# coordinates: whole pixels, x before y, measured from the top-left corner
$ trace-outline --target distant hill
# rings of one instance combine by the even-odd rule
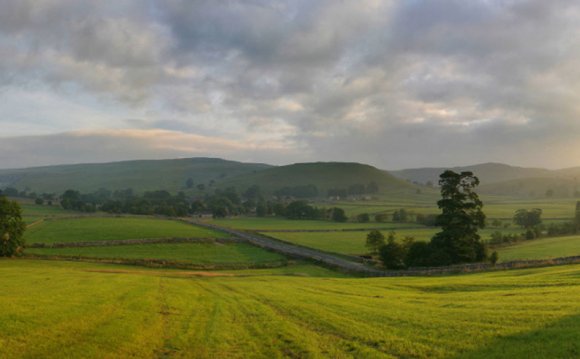
[[[543,178],[524,178],[506,181],[487,184],[483,184],[479,189],[480,193],[492,195],[532,198],[541,198],[556,197],[563,198],[578,197],[580,188],[576,179],[561,176],[563,177]]]
[[[10,170],[0,170],[0,188],[7,187],[14,187],[20,190],[26,189],[40,193],[61,193],[68,189],[74,189],[84,192],[91,192],[101,188],[112,190],[130,188],[138,192],[162,189],[175,192],[185,189],[187,180],[191,178],[194,186],[201,184],[207,185],[212,181],[219,182],[230,177],[257,172],[272,167],[266,164],[244,163],[212,158],[189,158],[187,159],[153,160],[127,161],[110,163],[94,164],[63,165]]]
[[[559,177],[557,171],[552,171],[547,169],[537,168],[529,168],[513,166],[497,163],[486,163],[471,166],[455,167],[448,168],[442,167],[408,169],[397,171],[388,171],[393,175],[403,179],[422,184],[426,184],[429,181],[436,185],[440,174],[447,169],[457,172],[466,171],[472,171],[480,180],[482,185],[527,178],[550,178]],[[580,167],[578,172],[580,176]]]
[[[346,188],[352,185],[361,184],[366,185],[374,181],[378,186],[380,192],[407,190],[413,190],[414,186],[383,171],[369,165],[357,163],[331,162],[315,162],[313,163],[301,163],[271,168],[256,172],[229,178],[222,182],[222,186],[233,186],[242,190],[254,184],[259,185],[264,192],[270,193],[283,188],[310,185],[316,186],[321,194],[326,194],[329,189]]]

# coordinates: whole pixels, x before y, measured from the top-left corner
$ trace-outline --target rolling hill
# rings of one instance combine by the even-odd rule
[[[194,186],[200,184],[207,184],[211,181],[217,182],[226,178],[255,172],[272,167],[266,164],[244,163],[213,158],[189,158],[185,159],[128,161],[97,164],[82,164],[53,166],[8,170],[0,170],[0,188],[7,187],[14,187],[20,190],[28,190],[37,192],[60,193],[68,189],[74,189],[84,192],[91,192],[103,187],[110,190],[132,188],[138,192],[163,189],[173,192],[183,190],[186,186],[186,181],[191,178]]]
[[[259,185],[264,192],[271,193],[282,188],[289,187],[312,185],[316,186],[321,194],[330,189],[347,188],[352,185],[361,184],[366,185],[374,181],[378,186],[380,192],[387,192],[407,190],[413,190],[415,186],[374,167],[368,165],[357,163],[333,162],[314,162],[312,163],[302,163],[270,168],[253,173],[246,174],[224,180],[221,185],[235,187],[239,189],[244,189],[255,184]]]
[[[447,169],[457,172],[466,171],[470,171],[477,175],[481,181],[482,185],[519,179],[532,178],[553,178],[559,176],[559,172],[540,168],[529,168],[513,166],[499,163],[486,163],[468,166],[447,168],[443,167],[408,169],[396,171],[388,171],[393,175],[400,178],[425,185],[429,181],[435,184],[438,183],[439,175]]]

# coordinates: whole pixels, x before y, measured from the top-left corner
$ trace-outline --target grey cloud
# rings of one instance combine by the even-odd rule
[[[578,102],[580,46],[580,5],[571,0],[456,1],[452,0],[383,1],[244,1],[174,0],[166,2],[20,1],[0,0],[0,87],[48,85],[64,96],[72,96],[77,89],[100,100],[104,107],[119,103],[135,111],[134,118],[148,117],[140,122],[118,121],[132,128],[157,128],[215,136],[237,135],[241,141],[251,141],[259,135],[295,144],[293,156],[305,158],[314,153],[322,159],[367,160],[384,167],[464,163],[500,159],[506,151],[520,164],[528,161],[525,155],[544,160],[564,153],[560,146],[548,146],[545,154],[537,143],[573,143],[573,136],[580,131]],[[139,145],[133,156],[156,156]],[[109,123],[102,127],[120,127]]]

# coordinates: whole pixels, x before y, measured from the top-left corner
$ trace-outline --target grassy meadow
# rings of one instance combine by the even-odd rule
[[[0,293],[0,357],[19,358],[41,357],[46,358],[81,357],[85,358],[120,357],[156,358],[163,357],[188,358],[275,358],[279,357],[388,358],[400,357],[427,358],[574,358],[580,351],[580,265],[434,278],[388,278],[366,279],[297,277],[278,275],[223,276],[217,277],[194,272],[52,261],[0,260],[0,273],[3,289]]]
[[[88,217],[82,218],[51,220],[45,221],[28,228],[25,234],[26,243],[62,243],[87,241],[159,238],[181,237],[186,238],[222,238],[228,236],[225,234],[177,221],[144,217]]]
[[[542,259],[563,257],[580,255],[580,236],[570,236],[547,238],[542,238],[534,240],[526,241],[521,242],[512,246],[504,247],[498,249],[501,261],[507,261],[525,259]]]

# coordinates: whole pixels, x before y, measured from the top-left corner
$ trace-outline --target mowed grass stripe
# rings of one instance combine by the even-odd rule
[[[479,358],[500,357],[539,357],[562,358],[574,357],[580,349],[580,265],[434,278],[384,278],[362,279],[274,277],[222,278],[196,279],[171,277],[171,271],[133,270],[129,273],[100,273],[95,271],[119,267],[80,263],[45,262],[0,260],[0,273],[5,291],[0,292],[0,328],[3,334],[0,340],[0,357],[121,357],[134,356],[144,358],[161,357],[231,358],[322,357],[344,358],[355,357]],[[70,330],[79,332],[70,339]]]
[[[86,218],[52,220],[43,222],[28,229],[25,234],[26,243],[60,243],[88,241],[111,240],[162,238],[180,237],[187,238],[218,238],[229,237],[225,234],[177,221],[144,217],[143,218],[127,217],[90,217]]]
[[[229,243],[225,244],[215,243],[177,243],[173,244],[150,244],[119,246],[101,247],[48,248],[26,248],[26,254],[49,256],[55,256],[112,259],[148,259],[163,260],[195,264],[213,265],[228,264],[245,264],[250,265],[284,261],[286,257],[245,243]]]

